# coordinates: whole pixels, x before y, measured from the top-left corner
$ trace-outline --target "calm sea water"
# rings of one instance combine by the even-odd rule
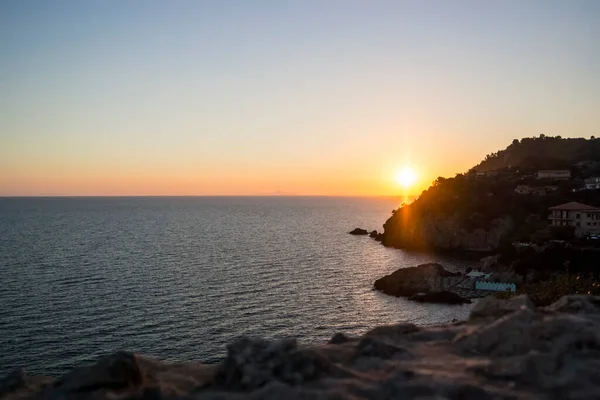
[[[356,336],[377,325],[406,321],[418,324],[440,323],[468,315],[469,306],[423,305],[372,291],[374,280],[399,268],[437,260],[450,269],[464,268],[466,264],[429,255],[387,249],[371,239],[346,234],[356,226],[379,230],[399,201],[390,198],[251,197],[186,197],[178,198],[38,198],[0,199],[0,375],[22,365],[30,372],[55,375],[121,348],[168,360],[215,362],[225,354],[225,344],[245,334],[273,338],[294,335],[306,343],[322,343],[339,331]]]

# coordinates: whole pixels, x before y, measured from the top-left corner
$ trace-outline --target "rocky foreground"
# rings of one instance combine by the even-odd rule
[[[305,399],[552,399],[556,398],[587,399],[600,398],[600,296],[568,296],[545,308],[536,309],[526,297],[518,297],[508,300],[485,298],[475,305],[468,321],[443,326],[423,327],[407,324],[377,327],[358,339],[336,334],[329,343],[313,347],[302,347],[293,339],[273,341],[245,338],[228,345],[228,356],[219,365],[205,365],[198,363],[170,364],[131,353],[121,352],[105,357],[93,365],[76,369],[56,380],[45,377],[29,377],[21,369],[0,381],[0,398],[16,399]]]

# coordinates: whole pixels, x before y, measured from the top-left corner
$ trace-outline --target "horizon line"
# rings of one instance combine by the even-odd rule
[[[34,198],[141,198],[143,197],[148,198],[152,197],[161,198],[184,197],[361,197],[365,198],[384,197],[414,197],[419,196],[414,194],[406,195],[398,194],[400,195],[330,195],[324,194],[320,195],[312,194],[288,194],[284,195],[264,194],[250,194],[246,195],[0,195],[0,199]]]

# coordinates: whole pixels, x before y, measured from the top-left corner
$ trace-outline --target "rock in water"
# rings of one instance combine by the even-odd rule
[[[377,230],[374,230],[369,233],[369,237],[374,239],[377,241],[382,242],[383,240],[383,233],[378,233]]]
[[[349,234],[356,235],[368,235],[369,233],[366,229],[356,228],[355,229],[349,232]]]
[[[408,268],[402,268],[389,275],[383,277],[374,282],[375,289],[390,295],[408,297],[421,293],[426,293],[432,291],[444,291],[445,278],[459,278],[463,275],[459,273],[453,273],[446,270],[439,264],[431,263]]]

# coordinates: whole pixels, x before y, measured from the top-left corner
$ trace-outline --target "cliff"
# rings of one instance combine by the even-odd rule
[[[411,204],[405,205],[394,211],[392,216],[384,223],[383,244],[390,247],[429,250],[461,250],[492,251],[501,246],[502,242],[513,235],[516,227],[523,223],[532,212],[546,212],[547,208],[539,207],[539,201],[517,195],[514,191],[515,184],[510,177],[502,177],[486,179],[478,179],[470,176],[458,174],[455,178],[439,178]]]
[[[513,231],[514,225],[512,218],[508,216],[499,217],[492,220],[489,227],[469,229],[463,222],[462,218],[456,214],[448,216],[431,214],[423,216],[408,223],[402,220],[400,212],[399,215],[391,218],[384,224],[383,244],[390,247],[403,248],[411,248],[428,250],[466,250],[488,252],[497,249],[501,244],[502,239],[507,236]]]
[[[497,399],[600,398],[600,296],[568,296],[545,308],[537,308],[525,297],[502,300],[487,297],[475,305],[468,321],[433,327],[420,327],[410,324],[402,324],[378,327],[355,339],[337,333],[329,343],[313,347],[299,346],[295,339],[269,340],[243,338],[229,345],[227,357],[218,365],[204,365],[200,363],[168,363],[125,352],[110,355],[89,366],[79,367],[57,379],[28,376],[22,369],[0,380],[0,396],[4,399],[197,399],[420,399]]]

